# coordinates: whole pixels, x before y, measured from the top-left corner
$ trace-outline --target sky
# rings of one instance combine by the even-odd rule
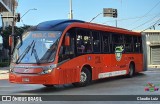
[[[149,27],[155,23],[159,18],[160,20],[160,0],[72,0],[73,6],[73,18],[76,19],[85,21],[89,22],[92,18],[99,14],[103,12],[103,8],[113,8],[118,10],[118,18],[104,17],[102,16],[104,15],[99,15],[96,19],[92,21],[94,23],[103,24],[105,25],[116,26],[116,22],[115,22],[117,19],[117,23],[118,27],[119,27],[131,30],[143,30]],[[41,22],[50,20],[63,19],[68,19],[69,11],[69,0],[17,0],[18,2],[18,6],[16,10],[16,12],[20,13],[22,17],[23,15],[21,22],[20,22],[16,24],[17,26],[30,25],[36,25]],[[156,29],[160,29],[160,26],[156,26]],[[0,20],[0,26],[2,26],[1,19]],[[38,10],[30,10],[33,9],[34,8]]]

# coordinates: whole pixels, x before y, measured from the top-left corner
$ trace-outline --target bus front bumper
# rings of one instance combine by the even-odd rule
[[[24,74],[18,74],[10,73],[9,76],[9,80],[11,83],[26,84],[58,84],[58,81],[56,81],[52,74],[38,75]]]

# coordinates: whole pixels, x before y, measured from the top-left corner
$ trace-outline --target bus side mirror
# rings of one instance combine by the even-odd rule
[[[9,46],[12,46],[12,36],[10,34],[9,39]]]
[[[70,37],[69,36],[65,36],[65,40],[64,45],[66,46],[70,46]]]

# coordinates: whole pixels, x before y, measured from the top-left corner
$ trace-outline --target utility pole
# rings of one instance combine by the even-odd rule
[[[69,19],[73,19],[73,15],[72,4],[72,0],[70,0],[70,8]]]
[[[116,28],[118,24],[117,23],[117,19],[115,20],[116,24]]]
[[[13,52],[14,46],[14,32],[15,20],[15,0],[13,0],[12,5],[12,13],[13,17],[12,26],[12,32],[11,37],[12,35],[12,40],[11,53]]]

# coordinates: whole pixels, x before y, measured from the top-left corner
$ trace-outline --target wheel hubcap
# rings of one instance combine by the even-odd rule
[[[82,72],[81,73],[80,82],[85,82],[87,78],[87,77],[86,73]]]

